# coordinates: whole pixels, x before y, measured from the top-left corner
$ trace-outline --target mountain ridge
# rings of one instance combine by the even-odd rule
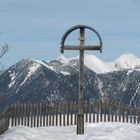
[[[23,59],[8,69],[0,75],[0,109],[7,105],[15,103],[23,103],[28,102],[32,103],[47,102],[59,102],[63,101],[68,102],[73,101],[77,101],[78,97],[78,84],[79,62],[78,57],[70,58],[66,58],[62,56],[55,60],[45,61],[36,60],[27,58],[28,59]],[[111,99],[119,101],[131,106],[140,106],[140,74],[139,67],[133,67],[127,68],[121,69],[117,69],[117,71],[112,71],[106,72],[101,69],[103,73],[97,73],[93,70],[98,70],[97,72],[102,68],[102,63],[105,65],[103,61],[100,60],[94,56],[90,55],[86,55],[85,59],[84,74],[84,100],[96,99],[100,99],[104,100],[107,99]],[[98,67],[95,69],[96,64],[92,62],[95,60],[101,61],[101,67]],[[138,62],[135,66],[139,66]],[[136,64],[131,64],[134,66]],[[88,67],[91,66],[91,68]]]
[[[106,73],[115,71],[119,71],[127,69],[138,69],[136,70],[140,69],[140,58],[139,58],[131,53],[127,53],[127,54],[122,55],[114,60],[109,62],[107,62],[103,61],[94,55],[91,55],[85,54],[84,61],[85,66],[92,70],[93,71],[98,74],[102,73]],[[62,62],[63,65],[68,65],[72,60],[76,60],[78,61],[79,57],[78,56],[70,58],[66,58],[65,56],[61,55],[55,60]],[[49,62],[51,62],[50,60]]]

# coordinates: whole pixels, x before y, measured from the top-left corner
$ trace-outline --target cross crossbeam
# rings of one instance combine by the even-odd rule
[[[63,36],[61,42],[61,53],[63,53],[65,49],[66,50],[79,50],[79,57],[80,55],[79,60],[79,89],[78,96],[79,94],[78,101],[78,106],[77,123],[77,134],[84,134],[84,98],[83,94],[84,86],[84,51],[87,50],[100,50],[101,53],[102,49],[102,41],[100,36],[98,32],[94,29],[88,26],[84,25],[78,25],[76,26],[75,26],[71,28],[67,31],[66,32]],[[85,29],[88,29],[94,32],[97,36],[99,40],[99,45],[86,45],[84,44],[85,38]],[[80,30],[79,35],[80,33],[79,41],[80,39],[80,44],[78,45],[65,45],[65,40],[69,34],[75,30],[76,30],[78,29]]]
[[[101,50],[101,46],[97,45],[85,45],[82,47],[81,47],[78,45],[64,45],[64,50]]]

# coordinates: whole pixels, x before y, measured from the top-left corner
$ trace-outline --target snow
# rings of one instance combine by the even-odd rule
[[[53,71],[55,71],[55,69],[51,66],[46,63],[42,62],[44,61],[37,60],[33,60],[39,64],[40,64],[44,66]]]
[[[132,71],[136,69],[138,71],[140,71],[140,59],[134,55],[130,53],[126,54],[125,54],[121,56],[115,60],[110,62],[105,62],[100,59],[94,55],[91,55],[85,54],[84,58],[84,62],[85,66],[89,68],[91,70],[98,74],[111,72],[116,71],[124,70],[127,69],[132,70]],[[57,59],[59,61],[64,64],[70,64],[70,61],[79,59],[79,56],[74,57],[70,58],[66,58],[64,55],[60,55]]]
[[[94,71],[94,72],[99,74],[100,73],[105,73],[114,71],[118,71],[128,69],[133,70],[129,72],[132,72],[135,68],[138,71],[140,71],[140,59],[134,55],[130,53],[126,54],[125,54],[121,56],[115,60],[111,62],[105,62],[96,57],[97,56],[91,55],[85,55],[85,65],[90,69]]]
[[[76,126],[67,126],[59,127],[53,126],[48,127],[32,128],[22,126],[14,127],[10,127],[10,129],[2,135],[1,136],[0,140],[139,140],[140,138],[140,125],[136,124],[132,124],[113,122],[103,122],[101,123],[86,123],[85,126],[85,131],[84,135],[76,135]]]
[[[130,70],[128,70],[127,75],[131,74],[134,70],[132,69]]]
[[[139,82],[139,86],[138,86],[136,91],[134,95],[133,96],[130,101],[129,106],[131,106],[132,102],[136,96],[138,94],[139,94],[140,87],[140,83]]]
[[[93,55],[85,55],[85,57],[84,61],[86,66],[90,69],[96,73],[106,73],[111,71],[112,70],[109,66],[108,67],[106,63],[100,60],[100,59]]]
[[[34,75],[34,73],[40,66],[41,65],[37,63],[33,63],[29,68],[28,70],[28,74],[26,76],[24,80],[20,85],[21,87],[27,80],[28,79],[30,78],[33,73]]]
[[[106,73],[110,72],[124,70],[126,69],[133,70],[129,72],[131,72],[134,70],[140,71],[140,58],[139,58],[136,56],[130,53],[126,54],[125,54],[121,56],[115,60],[110,62],[105,62],[101,60],[97,57],[95,55],[91,55],[85,54],[84,58],[84,62],[85,66],[89,68],[91,70],[98,74],[102,73]],[[68,64],[68,63],[72,60],[80,58],[78,56],[73,58],[67,58],[63,56],[59,56],[61,57],[57,60],[59,60],[63,62]]]
[[[115,64],[117,65],[118,69],[121,69],[119,70],[124,69],[133,69],[140,66],[140,59],[136,56],[130,53],[123,55],[119,57],[119,58],[115,60]]]
[[[61,61],[63,64],[67,64],[69,61],[70,60],[63,55],[60,55],[56,60]]]
[[[123,70],[127,69],[129,70],[128,75],[135,70],[138,71],[140,71],[140,58],[130,53],[129,53],[121,56],[115,60],[110,62],[107,62],[103,61],[94,55],[91,55],[85,54],[84,58],[84,62],[85,66],[89,68],[91,70],[98,74],[106,73],[110,72]],[[64,65],[71,65],[71,61],[80,59],[79,58],[79,56],[74,57],[70,58],[66,58],[64,55],[60,55],[56,60],[61,62]],[[37,60],[33,60],[37,63],[40,64],[57,73],[57,69],[50,65],[49,66],[49,61],[45,63],[45,62]],[[70,74],[66,71],[61,71],[59,72],[65,75],[69,75]],[[76,63],[72,64],[72,66],[77,65]]]
[[[60,71],[60,73],[62,73],[64,75],[70,75],[70,73],[65,71]]]
[[[10,88],[14,85],[16,81],[15,82],[16,75],[15,71],[11,71],[13,72],[9,71],[11,79],[11,81],[8,86],[8,88]]]

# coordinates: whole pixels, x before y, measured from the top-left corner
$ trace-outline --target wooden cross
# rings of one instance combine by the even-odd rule
[[[94,29],[88,26],[84,25],[76,25],[78,26],[73,26],[73,27],[66,31],[62,38],[61,43],[61,53],[64,53],[64,50],[79,50],[79,67],[80,65],[79,72],[79,93],[78,106],[77,123],[77,134],[84,134],[84,99],[83,95],[84,85],[84,51],[87,50],[100,50],[101,53],[102,49],[102,41],[100,36],[98,32]],[[85,29],[88,29],[94,32],[97,36],[99,40],[99,45],[86,45],[84,44],[85,38]],[[80,29],[80,36],[79,41],[80,39],[80,44],[78,45],[65,45],[65,41],[68,35],[75,30],[78,30],[76,29]]]

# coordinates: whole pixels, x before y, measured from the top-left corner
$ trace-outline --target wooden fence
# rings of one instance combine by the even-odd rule
[[[7,129],[8,131],[9,126],[9,122],[7,114],[10,113],[6,111],[8,111],[7,108],[1,113],[0,114],[0,135],[6,131]]]
[[[77,121],[77,112],[78,106],[76,102],[71,102],[73,103],[58,103],[60,104],[52,103],[48,103],[32,104],[28,103],[24,104],[15,104],[9,107],[5,118],[3,116],[4,122],[3,127],[5,125],[6,129],[3,130],[7,130],[7,124],[9,126],[15,126],[22,125],[32,127],[53,126],[59,126],[76,125]],[[140,109],[138,108],[133,107],[129,107],[123,104],[120,104],[116,102],[106,101],[91,101],[87,102],[87,100],[84,104],[84,121],[87,122],[120,122],[135,123],[139,124],[140,122]]]

